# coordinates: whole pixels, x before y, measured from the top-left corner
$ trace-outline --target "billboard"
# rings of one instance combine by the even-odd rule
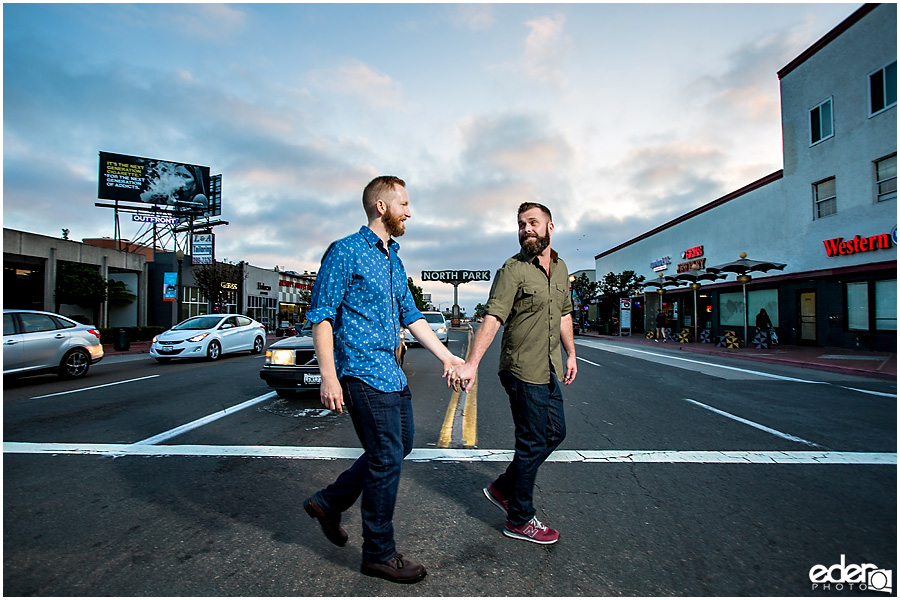
[[[195,216],[211,216],[215,207],[210,207],[210,168],[201,166],[104,152],[100,152],[98,199],[128,201],[156,205],[163,205],[182,210],[190,210]]]

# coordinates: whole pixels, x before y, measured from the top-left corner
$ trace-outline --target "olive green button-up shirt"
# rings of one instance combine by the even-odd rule
[[[562,316],[571,313],[573,308],[568,292],[568,269],[555,251],[551,250],[550,273],[544,270],[537,257],[531,258],[522,252],[506,261],[495,275],[485,313],[496,316],[504,326],[499,371],[508,371],[524,382],[534,384],[549,384],[551,367],[559,380],[564,374],[560,348],[560,329]]]

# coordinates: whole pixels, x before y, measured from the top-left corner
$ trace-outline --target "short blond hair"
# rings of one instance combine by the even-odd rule
[[[405,181],[395,176],[384,175],[374,178],[364,189],[362,199],[363,205],[368,218],[374,218],[377,214],[376,204],[379,199],[383,199],[383,195],[394,190],[396,186],[405,187]]]

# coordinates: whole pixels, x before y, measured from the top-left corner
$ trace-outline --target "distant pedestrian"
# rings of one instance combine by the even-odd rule
[[[559,539],[559,532],[542,524],[536,517],[533,494],[538,469],[565,438],[566,430],[562,397],[558,377],[567,385],[573,382],[577,373],[572,317],[573,307],[568,294],[568,274],[566,265],[550,247],[550,235],[554,227],[550,211],[538,203],[524,203],[519,207],[517,220],[521,251],[509,260],[497,271],[486,307],[486,314],[473,342],[466,363],[458,368],[452,378],[464,382],[467,392],[475,381],[478,364],[500,328],[504,326],[499,376],[509,398],[515,429],[515,455],[507,470],[482,491],[486,497],[507,515],[503,534],[512,538],[542,544],[553,544]],[[563,367],[560,345],[566,350],[567,358]]]
[[[363,203],[369,222],[356,233],[333,243],[326,251],[312,291],[309,319],[321,375],[320,397],[324,406],[340,414],[346,405],[365,453],[333,483],[303,502],[306,512],[318,521],[328,540],[343,547],[350,537],[340,525],[341,515],[361,497],[363,540],[361,573],[399,583],[414,583],[426,577],[426,567],[404,558],[396,551],[392,521],[395,508],[403,458],[412,451],[414,433],[411,394],[397,354],[402,327],[408,328],[419,342],[442,362],[445,377],[464,361],[450,353],[415,306],[403,264],[397,254],[399,246],[392,238],[405,233],[405,221],[410,217],[408,196],[402,179],[382,175],[368,184],[363,193]]]
[[[764,332],[773,327],[772,323],[765,309],[761,308],[759,312],[756,316],[756,327]]]
[[[667,343],[667,339],[666,330],[668,326],[668,320],[665,311],[659,310],[656,316],[656,337],[655,341],[658,343],[661,337],[664,343]]]
[[[765,334],[767,342],[777,343],[777,340],[774,335],[772,330],[773,326],[772,322],[765,309],[761,308],[759,312],[756,316],[756,327],[758,331]]]

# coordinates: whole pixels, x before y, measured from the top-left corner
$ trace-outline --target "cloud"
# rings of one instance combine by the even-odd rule
[[[504,176],[533,178],[554,173],[565,166],[571,158],[572,149],[563,135],[551,129],[545,116],[521,114],[508,114],[504,115],[468,117],[460,124],[460,133],[465,143],[464,160],[475,168],[487,168]]]
[[[229,4],[179,4],[173,6],[173,11],[156,11],[152,14],[160,15],[157,26],[169,30],[178,32],[192,42],[201,37],[205,42],[227,43],[238,36],[245,27],[246,13]]]
[[[807,26],[802,24],[792,28],[783,29],[755,41],[743,44],[726,55],[725,69],[718,73],[701,76],[689,84],[686,91],[689,97],[705,99],[704,108],[719,111],[731,118],[754,121],[780,119],[780,104],[777,92],[778,82],[775,73],[797,54],[802,45],[798,31]]]
[[[473,31],[478,31],[490,28],[495,23],[494,9],[493,5],[487,4],[461,4],[452,7],[451,16],[452,21],[456,26],[467,28]]]
[[[375,107],[392,107],[396,108],[401,105],[403,100],[401,86],[389,76],[378,72],[370,66],[358,60],[349,60],[330,71],[322,70],[317,70],[310,74],[311,78],[323,86],[341,94],[358,98]]]
[[[565,82],[560,65],[561,60],[570,46],[570,40],[564,33],[565,18],[562,14],[554,17],[543,16],[530,20],[525,23],[529,28],[530,32],[526,39],[523,59],[526,71],[529,76],[539,81],[554,84],[561,84]]]

